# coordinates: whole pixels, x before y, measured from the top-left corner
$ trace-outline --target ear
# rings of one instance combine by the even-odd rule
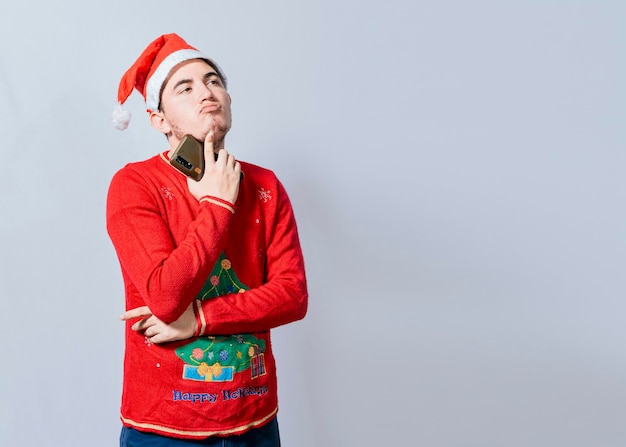
[[[171,132],[171,128],[168,121],[163,112],[157,111],[149,111],[150,115],[150,122],[153,127],[163,134],[167,135]]]

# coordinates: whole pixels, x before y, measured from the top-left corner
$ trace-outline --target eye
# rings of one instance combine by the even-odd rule
[[[221,80],[217,77],[212,77],[207,80],[206,84],[209,85],[222,86]]]

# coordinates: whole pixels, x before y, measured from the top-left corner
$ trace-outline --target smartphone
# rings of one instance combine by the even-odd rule
[[[201,179],[204,173],[205,166],[204,153],[204,144],[191,135],[185,135],[174,152],[170,159],[170,164],[181,172],[197,181]],[[214,152],[214,158],[216,162],[218,158],[218,154]],[[243,172],[239,178],[243,179]]]
[[[183,173],[197,181],[201,179],[204,173],[205,165],[203,143],[202,143],[190,135],[185,135],[174,152],[170,159],[170,164]]]

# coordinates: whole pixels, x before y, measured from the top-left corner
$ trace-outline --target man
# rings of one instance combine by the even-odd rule
[[[225,137],[231,126],[231,99],[220,67],[175,34],[166,34],[153,41],[121,79],[118,97],[121,106],[135,88],[145,97],[151,125],[168,137],[169,149],[145,161],[128,164],[113,176],[107,199],[107,229],[120,261],[126,296],[126,342],[121,418],[123,424],[120,446],[248,445],[258,447],[280,445],[277,422],[277,381],[269,329],[304,318],[308,299],[303,259],[291,204],[281,183],[271,171],[237,160],[225,148]],[[205,172],[199,182],[187,177],[169,163],[170,156],[186,134],[204,142]],[[119,129],[128,125],[129,116],[119,109],[114,120]]]

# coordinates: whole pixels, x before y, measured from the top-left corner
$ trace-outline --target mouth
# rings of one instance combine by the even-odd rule
[[[207,104],[203,105],[200,109],[200,113],[210,113],[221,110],[222,108],[221,104],[217,103],[210,103],[212,104]]]

